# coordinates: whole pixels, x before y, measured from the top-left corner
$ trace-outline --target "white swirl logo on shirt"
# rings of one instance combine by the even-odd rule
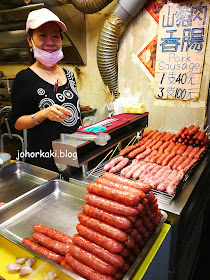
[[[41,110],[47,108],[55,104],[55,102],[51,99],[49,98],[45,98],[41,100],[39,104],[40,111]]]
[[[69,90],[65,90],[64,89],[63,94],[67,99],[72,99],[73,97],[73,93]]]
[[[56,97],[58,100],[58,101],[63,102],[65,101],[65,96],[63,94],[59,93],[58,94],[57,92]]]
[[[74,104],[69,103],[65,103],[61,105],[63,107],[69,110],[72,114],[68,116],[69,117],[65,119],[65,120],[61,122],[64,126],[69,126],[67,127],[73,126],[77,123],[78,119],[78,113],[77,109]]]
[[[37,91],[38,95],[42,95],[41,96],[45,94],[45,90],[43,88],[39,88]]]

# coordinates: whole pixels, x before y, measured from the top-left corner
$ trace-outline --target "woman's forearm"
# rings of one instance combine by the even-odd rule
[[[34,119],[32,118],[32,115],[27,115],[19,117],[14,125],[17,130],[29,129],[34,127],[38,124],[34,121],[35,118],[35,120],[39,123],[43,122],[46,118],[45,114],[45,110],[38,111],[40,112],[35,113]]]

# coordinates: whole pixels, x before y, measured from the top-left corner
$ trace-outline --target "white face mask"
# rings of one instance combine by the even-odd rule
[[[33,45],[34,57],[38,60],[44,65],[48,67],[52,67],[59,61],[63,58],[63,55],[62,48],[61,48],[58,50],[51,53],[43,50],[36,47],[35,46],[32,39],[31,40]]]

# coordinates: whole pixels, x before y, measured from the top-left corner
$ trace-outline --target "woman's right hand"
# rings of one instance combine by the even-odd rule
[[[48,107],[42,110],[45,112],[43,112],[45,117],[52,121],[60,122],[65,120],[70,115],[72,115],[71,111],[63,107],[56,104],[53,105]]]

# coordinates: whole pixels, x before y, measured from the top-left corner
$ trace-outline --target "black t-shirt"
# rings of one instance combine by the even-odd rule
[[[28,140],[28,153],[37,152],[35,158],[28,157],[26,162],[42,167],[56,171],[58,171],[54,162],[54,157],[47,158],[42,156],[38,156],[39,151],[48,152],[52,151],[52,141],[60,138],[60,133],[66,133],[70,134],[76,131],[81,125],[81,120],[80,107],[75,78],[73,72],[63,67],[67,78],[67,82],[65,85],[59,86],[56,93],[53,85],[45,81],[29,68],[28,69],[20,71],[17,75],[14,81],[11,94],[12,106],[11,120],[14,125],[18,118],[25,115],[30,115],[50,106],[54,104],[57,104],[70,110],[73,113],[68,118],[61,122],[50,121],[49,119],[44,120],[42,123],[32,128],[27,130]]]

